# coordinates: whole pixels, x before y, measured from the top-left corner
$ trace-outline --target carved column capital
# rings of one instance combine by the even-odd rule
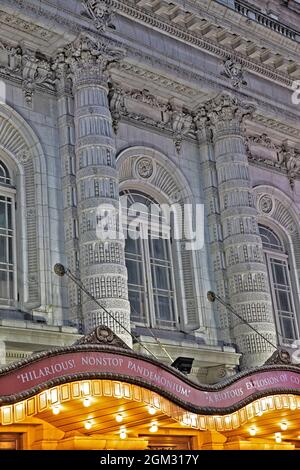
[[[254,105],[240,101],[239,99],[229,94],[221,93],[220,95],[208,102],[205,106],[209,120],[215,135],[222,134],[242,134],[243,132],[242,125],[245,118],[250,118],[252,115],[255,109]]]
[[[82,33],[77,39],[66,47],[63,52],[65,59],[65,63],[68,65],[70,74],[74,84],[84,81],[95,79],[99,84],[99,80],[106,84],[108,80],[109,70],[111,66],[119,63],[125,56],[125,50],[118,47],[113,47],[104,41]]]

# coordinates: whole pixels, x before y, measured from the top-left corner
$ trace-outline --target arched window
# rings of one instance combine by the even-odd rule
[[[125,231],[125,254],[128,277],[129,298],[131,306],[131,320],[136,324],[160,328],[176,328],[177,324],[172,260],[170,236],[170,227],[163,219],[157,202],[152,198],[138,191],[123,191],[121,195],[122,206],[126,208],[127,217]]]
[[[295,305],[292,289],[289,260],[288,255],[282,242],[276,233],[267,226],[259,225],[259,229],[262,240],[264,252],[266,257],[271,295],[272,295],[273,306],[279,339],[279,343],[290,344],[299,337]]]

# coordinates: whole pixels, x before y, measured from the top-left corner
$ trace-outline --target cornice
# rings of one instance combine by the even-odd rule
[[[117,9],[118,13],[141,22],[152,27],[152,28],[160,31],[165,34],[171,35],[179,40],[189,44],[194,47],[204,50],[211,54],[216,55],[225,59],[231,58],[233,60],[237,59],[243,67],[267,78],[287,86],[291,87],[293,79],[286,74],[274,71],[272,68],[266,65],[261,65],[253,60],[246,58],[235,50],[233,51],[228,47],[218,44],[212,40],[205,39],[194,33],[188,31],[184,28],[167,21],[159,19],[157,16],[144,9],[137,6],[133,6],[122,0],[111,0],[111,4]]]
[[[266,63],[260,64],[254,60],[238,52],[236,47],[233,49],[222,44],[193,32],[171,20],[163,19],[147,10],[136,5],[131,0],[107,0],[106,3],[112,7],[117,13],[126,17],[133,19],[151,27],[163,33],[171,36],[194,47],[204,50],[213,55],[226,59],[230,58],[240,63],[243,68],[253,72],[266,78],[284,85],[285,86],[291,86],[293,78],[286,73],[275,70]],[[86,17],[64,9],[57,10],[48,2],[43,2],[46,6],[34,5],[28,0],[3,0],[3,4],[10,8],[15,4],[17,9],[25,12],[34,18],[43,17],[49,20],[54,24],[62,26],[75,34],[83,30],[96,30],[96,26],[92,25],[92,20]],[[228,22],[227,18],[218,18],[213,26],[219,30],[218,35],[222,32],[228,33],[228,29],[224,29],[218,24],[223,21]],[[203,13],[207,16],[207,11],[202,9]],[[271,52],[277,59],[277,54]],[[223,5],[218,5],[219,9]],[[263,48],[261,52],[266,52]]]

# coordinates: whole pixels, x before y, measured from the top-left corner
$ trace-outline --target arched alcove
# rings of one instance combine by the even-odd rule
[[[180,170],[167,156],[155,149],[142,146],[128,148],[120,152],[117,158],[117,168],[119,173],[120,191],[131,190],[140,191],[154,198],[160,204],[178,204],[183,212],[186,208],[185,204],[193,205],[195,202],[188,182]],[[181,327],[186,331],[196,330],[201,326],[206,325],[204,302],[204,292],[208,289],[203,284],[203,279],[209,277],[202,271],[206,269],[205,254],[205,248],[198,252],[186,249],[186,242],[184,238],[172,242],[173,248],[174,269],[176,273],[176,284],[178,309],[181,317]]]
[[[13,171],[13,178],[16,189],[16,222],[17,258],[18,281],[19,295],[18,308],[28,311],[50,303],[51,292],[49,250],[45,249],[49,226],[48,211],[48,198],[45,156],[38,138],[27,122],[14,110],[6,104],[0,104],[0,157]]]

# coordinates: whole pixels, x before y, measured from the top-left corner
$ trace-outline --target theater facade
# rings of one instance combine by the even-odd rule
[[[299,127],[300,93],[299,0],[101,0],[0,0],[0,389],[1,411],[0,446],[6,448],[249,448],[297,448],[299,429],[298,366],[289,358],[298,357],[300,334],[300,138]],[[182,359],[190,364],[185,376],[172,366]],[[99,326],[114,340],[99,343]],[[66,268],[59,273],[54,267],[61,263]]]

